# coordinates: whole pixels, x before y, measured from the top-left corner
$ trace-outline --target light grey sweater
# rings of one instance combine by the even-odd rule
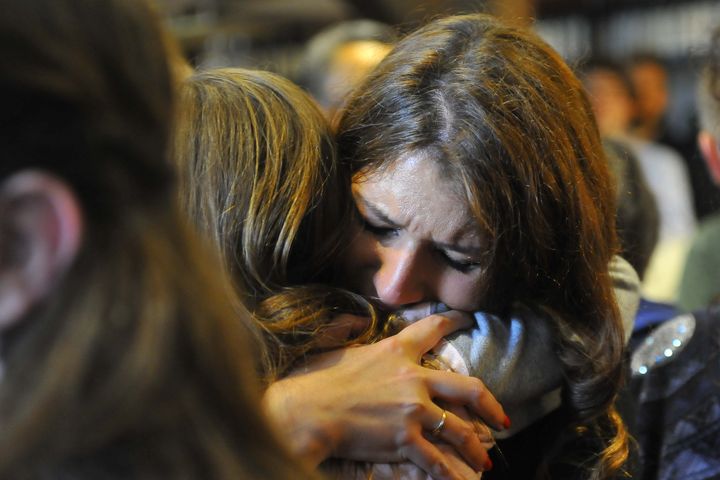
[[[554,349],[549,317],[527,307],[518,307],[509,320],[480,312],[474,313],[476,324],[474,328],[458,332],[447,338],[450,343],[437,350],[456,371],[480,378],[502,404],[512,421],[512,427],[509,431],[499,433],[498,437],[510,436],[560,406],[561,398],[562,367]],[[639,301],[639,279],[633,268],[623,258],[615,257],[609,267],[624,326],[626,340],[630,337]],[[458,365],[458,361],[465,364],[466,371]],[[443,305],[437,305],[436,312],[442,311]]]

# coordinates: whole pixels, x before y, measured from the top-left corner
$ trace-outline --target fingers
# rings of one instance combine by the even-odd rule
[[[436,445],[445,456],[451,470],[459,472],[462,478],[470,478],[474,480],[478,480],[478,478],[482,478],[482,472],[477,471],[469,466],[451,445],[445,443]]]
[[[427,381],[431,396],[452,403],[467,405],[488,424],[497,430],[509,429],[509,420],[502,407],[492,394],[479,379],[445,371],[429,370],[427,374]]]
[[[402,457],[414,463],[423,470],[435,480],[466,480],[478,478],[478,474],[474,472],[471,468],[461,468],[462,464],[457,460],[453,461],[452,457],[444,453],[435,445],[424,438],[419,432],[415,441],[409,442],[406,446],[402,448],[400,453]]]
[[[483,423],[477,421],[473,423],[476,430],[476,434],[483,448],[489,450],[495,446],[495,441],[492,433],[488,426]]]
[[[461,418],[452,412],[438,407],[437,412],[433,412],[435,420],[425,429],[432,434],[442,420],[444,411],[445,418],[443,424],[438,433],[433,436],[443,440],[453,446],[457,451],[475,471],[485,470],[489,470],[489,458],[486,449],[482,444],[472,423]]]
[[[429,316],[409,325],[397,335],[418,358],[430,350],[445,336],[457,330],[470,327],[473,323],[473,318],[468,314],[455,311],[450,311],[440,315],[438,314]]]

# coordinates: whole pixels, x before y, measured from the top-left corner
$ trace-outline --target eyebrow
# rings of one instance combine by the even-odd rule
[[[451,244],[439,242],[433,242],[436,247],[443,249],[452,251],[470,256],[478,256],[478,257],[482,255],[482,249],[479,247],[467,247],[455,244]]]
[[[356,197],[356,200],[363,204],[364,207],[368,210],[379,220],[391,227],[396,228],[402,228],[403,226],[393,221],[382,211],[375,205],[369,202],[365,199],[361,197]]]
[[[365,198],[357,196],[356,201],[363,204],[364,208],[371,212],[373,216],[390,227],[393,228],[403,228],[403,226],[393,221],[381,210],[375,205],[366,200]],[[470,256],[481,256],[483,251],[481,247],[467,247],[455,244],[433,241],[433,245],[438,248],[451,251]]]

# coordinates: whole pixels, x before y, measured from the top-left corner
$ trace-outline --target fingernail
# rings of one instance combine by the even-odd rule
[[[511,421],[509,417],[506,415],[503,422],[503,425],[506,430],[511,428]]]
[[[493,463],[491,459],[489,458],[488,458],[485,463],[484,467],[484,471],[488,471],[492,470],[493,466]]]

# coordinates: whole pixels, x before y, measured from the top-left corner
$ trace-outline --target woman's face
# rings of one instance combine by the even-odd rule
[[[358,292],[371,297],[376,297],[390,310],[428,301],[442,302],[454,309],[470,311],[476,309],[481,301],[484,277],[482,263],[483,241],[466,201],[456,192],[449,180],[442,176],[436,163],[422,155],[409,155],[398,160],[385,171],[357,176],[353,183],[353,194],[362,222],[359,232],[354,236],[343,260],[348,286]]]

